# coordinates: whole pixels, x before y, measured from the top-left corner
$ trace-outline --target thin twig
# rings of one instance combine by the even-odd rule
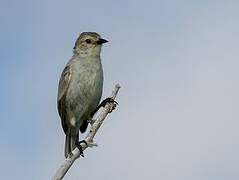
[[[86,143],[87,141],[88,146],[82,143],[82,148],[83,152],[86,148],[90,147],[97,146],[97,144],[95,144],[93,140],[98,130],[102,124],[104,120],[108,114],[114,107],[115,106],[114,103],[108,102],[99,114],[92,125],[90,130],[85,139]],[[80,152],[78,148],[76,148],[72,151],[72,155],[69,157],[67,157],[63,163],[59,168],[52,179],[53,180],[62,180],[65,175],[72,165],[76,159],[80,158]],[[113,99],[115,99],[118,92],[120,88],[120,84],[116,84],[111,96],[109,96]]]

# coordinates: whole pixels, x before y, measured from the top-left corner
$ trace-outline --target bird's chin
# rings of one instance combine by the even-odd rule
[[[79,54],[80,57],[85,57],[89,56],[89,53],[85,51],[81,51]]]
[[[96,46],[95,46],[86,50],[82,51],[84,50],[80,50],[79,53],[78,53],[80,57],[93,57],[100,56],[101,49],[102,45],[98,45]]]

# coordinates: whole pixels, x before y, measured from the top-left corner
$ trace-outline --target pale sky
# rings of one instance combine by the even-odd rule
[[[152,0],[145,1],[129,0],[115,1],[45,0],[40,1],[28,0],[0,0],[0,73],[1,89],[0,114],[1,118],[0,135],[0,150],[1,168],[0,179],[8,179],[41,180],[50,179],[64,159],[64,135],[56,108],[56,99],[58,82],[61,71],[72,55],[72,48],[79,33],[83,31],[96,31],[109,41],[102,49],[102,59],[105,80],[103,98],[109,95],[115,83],[120,83],[122,87],[117,99],[120,105],[117,110],[108,116],[96,138],[99,147],[87,150],[84,158],[76,162],[67,175],[64,180],[80,179],[119,180],[145,179],[182,180],[239,180],[239,174],[239,121],[239,62],[238,37],[239,27],[239,2],[231,0],[225,1],[202,1]]]

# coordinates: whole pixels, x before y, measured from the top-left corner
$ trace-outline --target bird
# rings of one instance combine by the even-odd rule
[[[104,106],[106,103],[106,101],[112,101],[108,98],[99,105],[100,100],[102,95],[103,83],[103,71],[100,54],[101,54],[101,49],[103,44],[108,42],[107,40],[102,38],[98,33],[94,32],[82,32],[77,39],[74,46],[73,51],[73,55],[66,65],[60,77],[58,88],[57,102],[57,106],[58,112],[60,117],[63,130],[65,134],[65,157],[67,158],[76,147],[78,147],[82,156],[84,156],[80,143],[87,143],[84,141],[79,141],[79,132],[83,133],[86,131],[89,121],[94,113],[98,110],[100,106]]]

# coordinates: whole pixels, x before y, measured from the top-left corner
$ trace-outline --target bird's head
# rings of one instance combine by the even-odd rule
[[[94,32],[84,32],[82,33],[81,33],[75,43],[74,50],[74,54],[76,54],[83,57],[92,56],[100,56],[100,53],[102,45],[103,44],[109,41],[106,40],[101,38],[100,35]]]

